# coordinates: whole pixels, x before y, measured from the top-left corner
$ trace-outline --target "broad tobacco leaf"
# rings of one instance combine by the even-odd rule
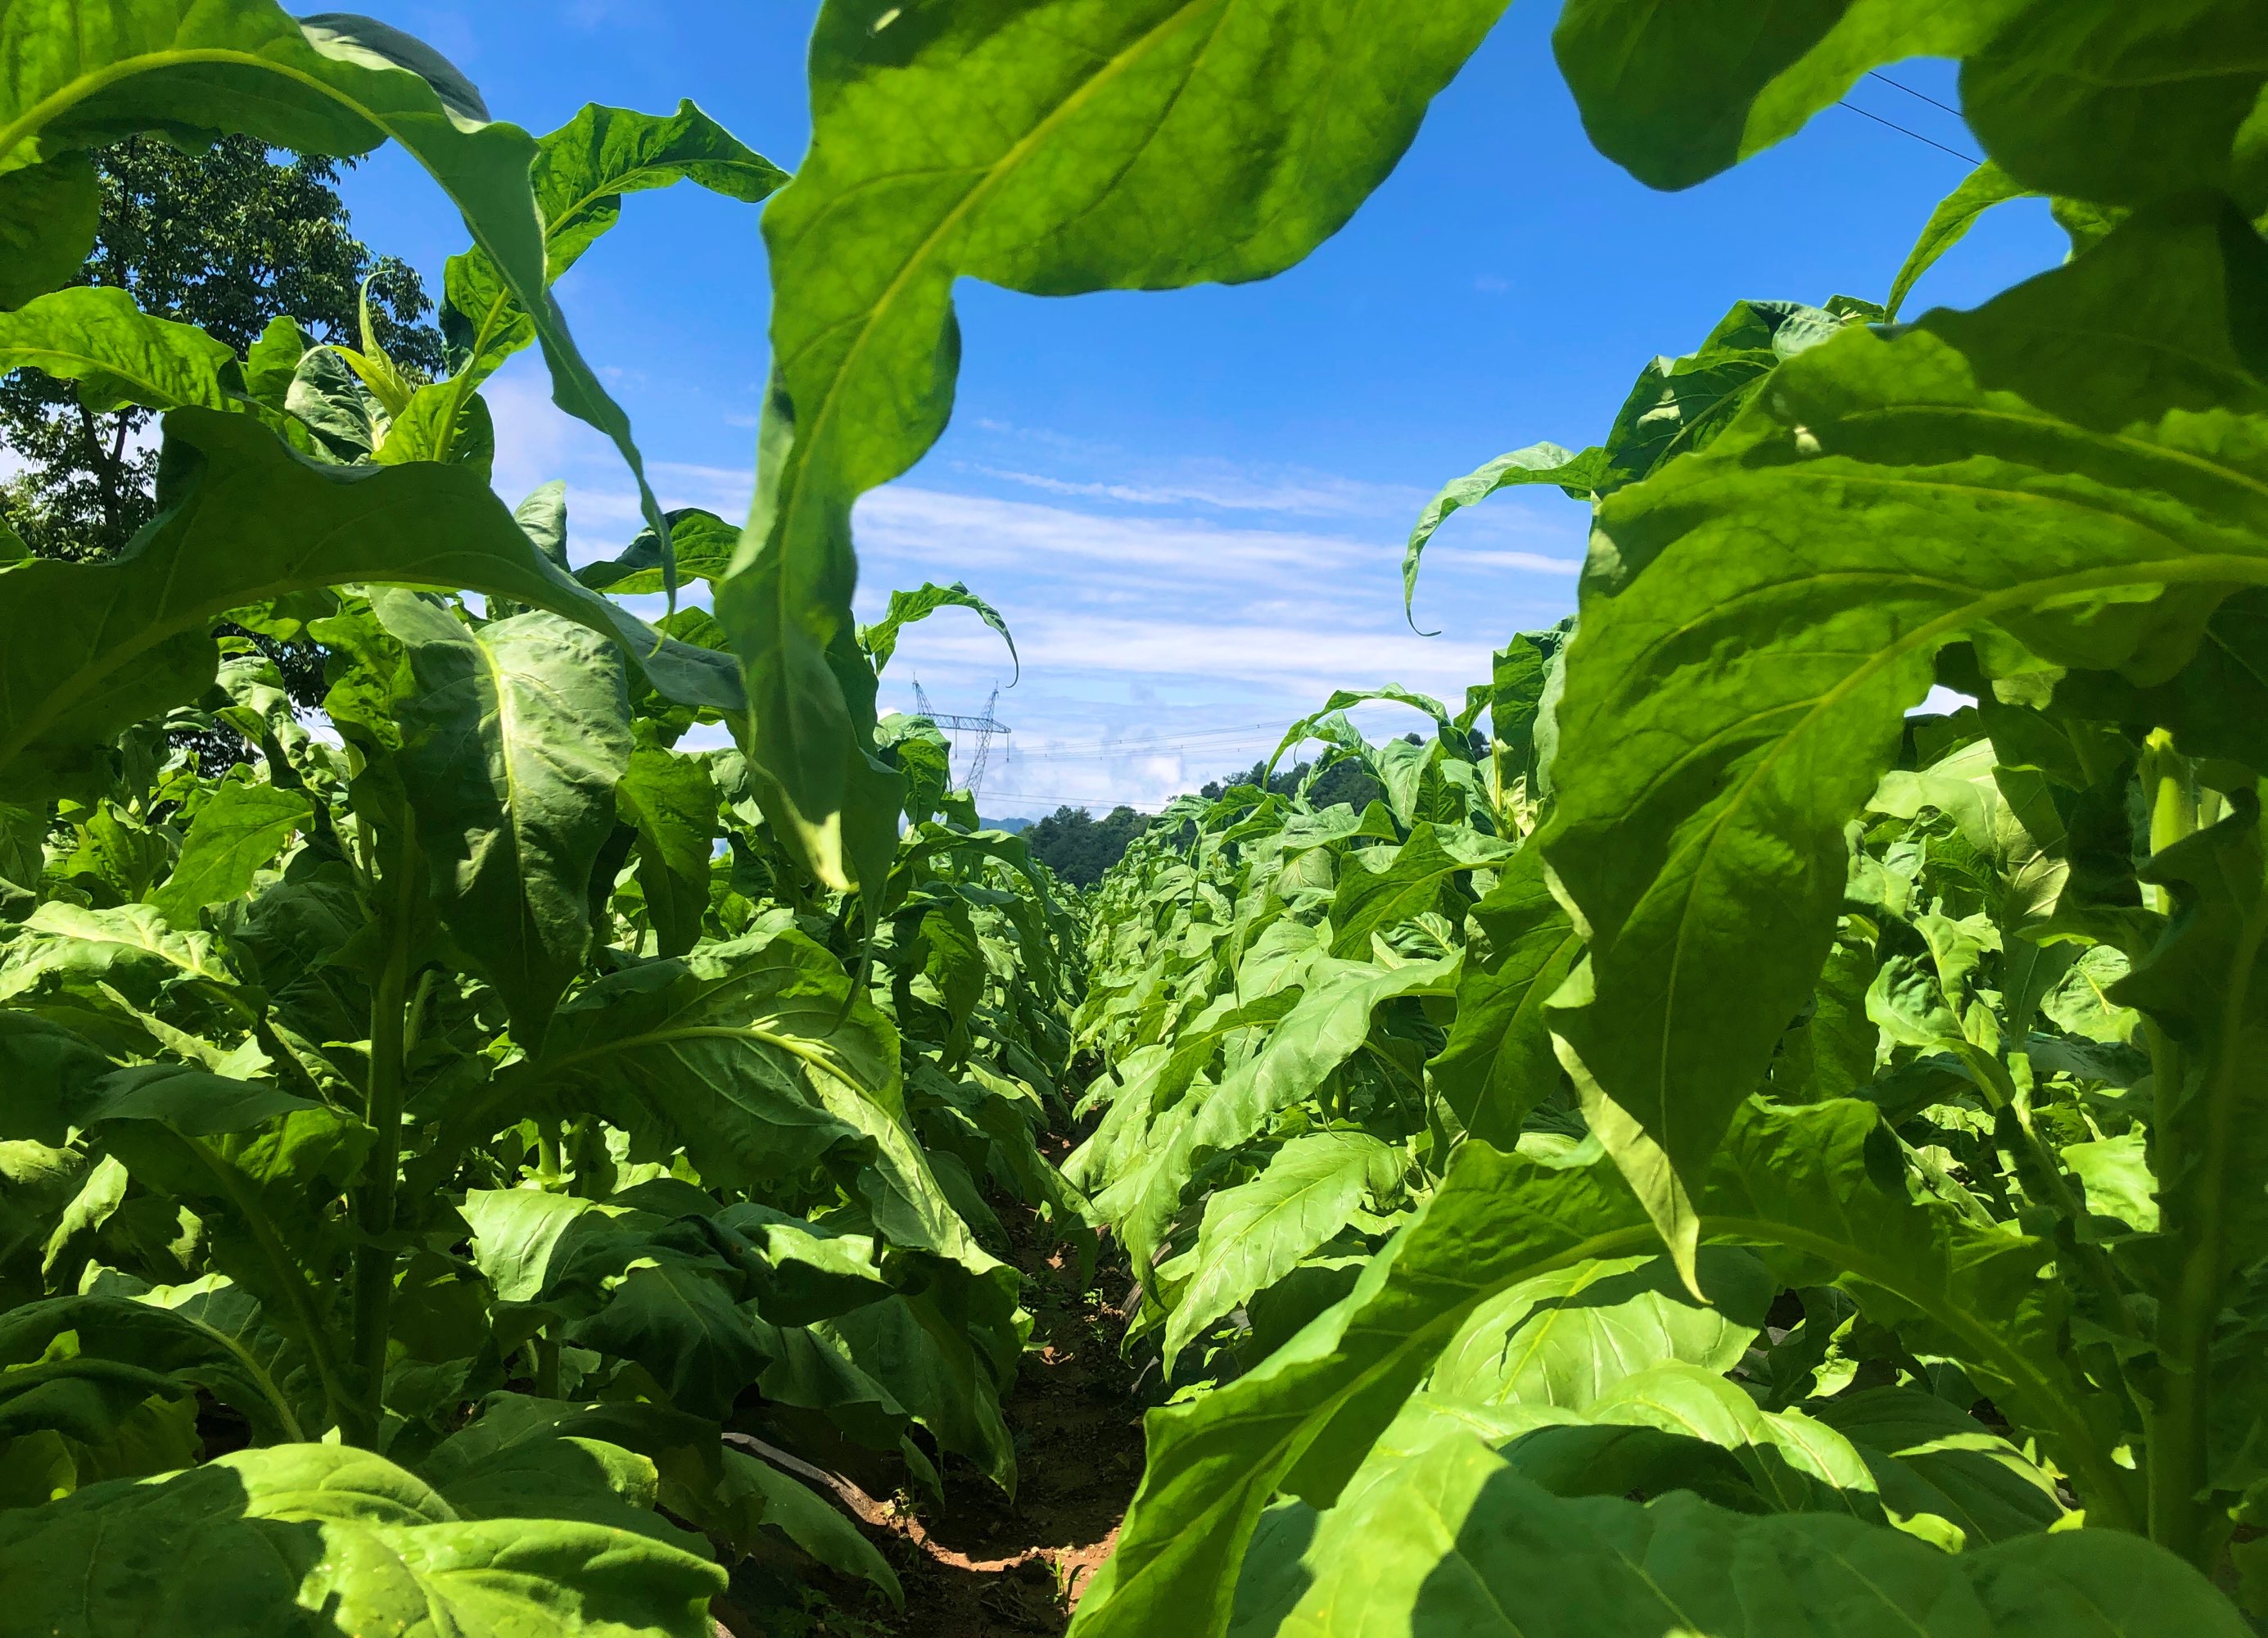
[[[897,1032],[871,1002],[852,995],[841,962],[799,933],[773,928],[736,943],[705,946],[680,959],[628,969],[589,985],[558,1014],[543,1056],[528,1073],[569,1106],[590,1109],[624,1128],[682,1144],[703,1177],[718,1186],[759,1189],[794,1177],[838,1145],[857,1143],[862,1128],[845,1116],[851,1103],[868,1103],[888,1123],[903,1118]]]
[[[728,1447],[722,1455],[725,1471],[718,1499],[729,1504],[739,1499],[742,1513],[753,1513],[761,1524],[777,1530],[821,1562],[842,1575],[863,1578],[882,1590],[898,1610],[904,1607],[904,1594],[897,1576],[879,1552],[843,1514],[797,1479],[768,1462]]]
[[[1773,1046],[1809,992],[1836,933],[1848,860],[1843,832],[1896,756],[1904,712],[1927,694],[1939,647],[1967,638],[2004,666],[2096,668],[2150,683],[2178,671],[2220,599],[2268,579],[2259,497],[2268,393],[2246,311],[2268,303],[2268,251],[2241,218],[2208,204],[2139,213],[2094,252],[1970,314],[1939,313],[1895,336],[1851,329],[1785,362],[1741,421],[1708,450],[1608,499],[1600,510],[1558,721],[1557,805],[1537,840],[1591,941],[1589,959],[1552,1003],[1553,1026],[1593,1122],[1681,1256],[1696,1244],[1690,1196],[1732,1110],[1764,1078]]]
[[[2140,7],[2113,0],[1955,0],[1919,6],[1892,0],[1820,0],[1797,7],[1766,8],[1726,0],[1661,7],[1637,0],[1572,0],[1557,27],[1554,47],[1594,144],[1643,181],[1660,188],[1687,188],[1793,134],[1815,114],[1840,100],[1867,71],[1912,57],[1962,58],[1961,107],[1992,158],[2025,188],[2112,206],[2132,206],[2206,188],[2231,193],[2256,211],[2268,203],[2268,148],[2250,122],[2268,70],[2268,22],[2245,0],[2171,0]]]
[[[366,18],[335,13],[297,20],[271,0],[18,0],[7,13],[11,70],[0,92],[0,176],[140,130],[191,144],[234,131],[293,151],[356,157],[390,139],[401,144],[441,186],[541,339],[557,406],[609,436],[636,476],[650,523],[662,525],[625,417],[581,356],[549,290],[542,214],[530,184],[537,143],[518,126],[491,121],[478,92],[438,53],[403,33]],[[22,210],[41,200],[19,186],[0,192],[0,223],[19,233],[38,230]]]
[[[1594,144],[1646,183],[1663,189],[1690,187],[1796,132],[1813,114],[1841,100],[1867,70],[1915,56],[1961,57],[1982,48],[1999,26],[2023,11],[2033,0],[1960,0],[1919,7],[1902,0],[1812,0],[1795,7],[1761,7],[1739,0],[1697,0],[1667,8],[1645,0],[1570,0],[1555,31],[1554,48]]]
[[[188,1205],[207,1225],[214,1265],[261,1302],[267,1322],[307,1352],[335,1413],[344,1377],[335,1339],[354,1241],[351,1230],[328,1207],[358,1177],[376,1136],[370,1126],[334,1109],[306,1103],[275,1090],[204,1074],[157,1067],[118,1077],[120,1088],[90,1115],[104,1143],[143,1185]]]
[[[562,277],[620,217],[622,196],[689,181],[744,203],[759,203],[787,181],[786,173],[748,148],[688,100],[666,117],[593,104],[536,144],[531,179],[543,227],[545,284]],[[466,361],[449,386],[467,392],[535,337],[535,322],[501,266],[485,247],[451,258],[446,269],[444,327]]]
[[[741,528],[703,509],[687,506],[668,512],[669,542],[678,578],[716,581],[724,578],[739,547]],[[586,565],[574,573],[580,583],[617,597],[655,593],[665,589],[664,555],[660,536],[650,529],[641,533],[619,557]],[[563,542],[557,559],[564,564]]]
[[[12,308],[68,284],[94,248],[100,217],[100,183],[92,161],[85,152],[69,151],[46,162],[0,172],[0,308]]]
[[[186,1396],[202,1389],[245,1415],[261,1442],[304,1437],[288,1391],[232,1328],[214,1324],[198,1302],[169,1292],[166,1303],[101,1295],[63,1296],[26,1304],[0,1317],[0,1435],[17,1435],[33,1427],[50,1427],[91,1442],[100,1428],[75,1420],[98,1404],[113,1417],[122,1417],[154,1391]],[[68,1335],[71,1347],[60,1356],[53,1345]],[[236,1296],[237,1310],[250,1309],[249,1300]]]
[[[1642,1255],[1660,1243],[1640,1203],[1613,1169],[1602,1164],[1544,1165],[1469,1142],[1424,1213],[1370,1263],[1352,1293],[1247,1374],[1197,1401],[1150,1413],[1150,1461],[1113,1558],[1091,1586],[1073,1627],[1079,1638],[1150,1632],[1164,1620],[1208,1638],[1226,1632],[1245,1548],[1270,1498],[1280,1490],[1319,1508],[1332,1504],[1455,1333],[1498,1292],[1600,1258]],[[2135,1517],[2134,1477],[2106,1457],[2117,1435],[2069,1358],[2057,1295],[2037,1277],[2051,1250],[2043,1243],[1960,1221],[1948,1207],[1916,1204],[1891,1162],[1872,1106],[1848,1100],[1793,1110],[1749,1105],[1705,1194],[1708,1238],[1756,1246],[1782,1282],[1836,1283],[1923,1351],[1958,1357],[2021,1430],[2041,1438],[2097,1516],[2124,1524]]]
[[[2031,1536],[1958,1554],[1860,1519],[1815,1513],[1759,1516],[1718,1507],[1683,1491],[1645,1506],[1616,1497],[1559,1499],[1520,1475],[1515,1460],[1467,1435],[1444,1441],[1322,1519],[1282,1612],[1256,1611],[1239,1632],[1286,1638],[1343,1638],[1388,1631],[1419,1638],[1580,1633],[1590,1638],[1653,1638],[1671,1630],[1745,1638],[1958,1638],[1985,1632],[2014,1638],[2053,1638],[2083,1627],[2130,1638],[2239,1638],[2243,1620],[2198,1571],[2138,1537],[2112,1530]]]
[[[1421,820],[1400,848],[1351,852],[1343,862],[1330,916],[1333,936],[1331,953],[1339,958],[1359,959],[1370,955],[1373,935],[1433,908],[1447,881],[1476,868],[1501,868],[1513,857],[1513,845],[1462,826],[1440,826]]]
[[[171,874],[151,898],[170,923],[194,926],[200,910],[248,896],[259,872],[275,860],[291,837],[307,825],[313,809],[305,793],[236,778],[222,779],[196,810]]]
[[[1484,959],[1469,949],[1457,989],[1455,1016],[1447,1043],[1428,1066],[1436,1092],[1469,1134],[1501,1147],[1514,1145],[1528,1114],[1560,1088],[1561,1072],[1551,1045],[1544,1006],[1580,958],[1584,944],[1568,915],[1550,891],[1539,848],[1525,848],[1503,872],[1497,885],[1470,912],[1471,922],[1488,938]]]
[[[197,328],[143,314],[124,290],[98,286],[55,291],[0,316],[0,369],[33,368],[53,378],[77,381],[81,402],[98,414],[131,405],[163,411],[193,405],[220,410],[230,407],[228,387],[238,369],[232,349]]]
[[[1274,1284],[1347,1224],[1366,1192],[1383,1193],[1394,1187],[1405,1158],[1375,1137],[1358,1131],[1325,1131],[1296,1137],[1276,1152],[1257,1178],[1211,1194],[1206,1203],[1192,1269],[1167,1327],[1163,1348],[1167,1372],[1182,1348],[1256,1292]]]
[[[1711,1247],[1703,1253],[1698,1270],[1712,1302],[1695,1302],[1664,1257],[1601,1259],[1520,1283],[1479,1307],[1444,1349],[1429,1378],[1430,1391],[1471,1402],[1587,1410],[1627,1375],[1675,1361],[1722,1373],[1736,1365],[1761,1332],[1774,1288],[1754,1257],[1734,1248]]]
[[[115,1067],[101,1051],[63,1027],[24,1011],[0,1008],[0,1084],[7,1088],[7,1096],[0,1101],[0,1141],[60,1146],[67,1141],[71,1126],[82,1124],[86,1108],[94,1101],[99,1085]]]
[[[712,852],[718,829],[718,795],[707,757],[643,746],[634,750],[615,793],[620,819],[636,830],[638,880],[657,941],[657,953],[665,957],[684,955],[697,942],[710,900]]]
[[[1658,358],[1647,363],[1624,402],[1604,444],[1573,454],[1549,442],[1512,452],[1447,484],[1424,510],[1404,548],[1405,615],[1410,612],[1424,550],[1447,517],[1504,489],[1544,483],[1558,486],[1571,498],[1596,500],[1648,476],[1675,455],[1705,448],[1726,430],[1780,361],[1822,341],[1855,318],[1875,314],[1840,297],[1830,310],[1785,300],[1737,301],[1694,351],[1678,358]]]
[[[1131,5],[1066,0],[1009,7],[903,8],[882,0],[833,0],[821,10],[811,52],[814,140],[805,166],[764,216],[777,292],[771,337],[777,363],[746,557],[716,603],[745,666],[753,708],[751,752],[775,825],[825,881],[840,885],[886,873],[899,804],[894,777],[872,763],[873,675],[855,639],[850,513],[860,494],[905,472],[942,432],[950,411],[959,350],[950,289],[960,275],[1045,295],[1263,278],[1292,265],[1344,223],[1411,141],[1426,105],[1494,24],[1504,0],[1452,0],[1415,14],[1369,0],[1145,0]]]
[[[725,1590],[725,1571],[681,1547],[618,1528],[560,1519],[467,1518],[423,1482],[372,1453],[338,1446],[299,1444],[237,1452],[166,1480],[92,1485],[56,1503],[0,1514],[0,1576],[12,1591],[0,1629],[79,1638],[115,1631],[177,1630],[217,1638],[324,1632],[511,1632],[532,1638],[711,1638],[709,1598]]]
[[[1968,1547],[1987,1545],[2051,1528],[2066,1516],[2050,1476],[1959,1408],[1936,1395],[1916,1388],[1877,1388],[1848,1392],[1806,1405],[1809,1415],[1848,1439],[1871,1469],[1885,1508],[1900,1516],[1931,1515],[1958,1525]]]
[[[932,614],[948,607],[971,609],[1006,643],[1020,678],[1020,666],[1012,638],[1002,616],[993,607],[957,580],[947,587],[927,582],[914,591],[893,590],[883,619],[860,629],[858,640],[867,652],[878,674],[888,665],[903,627],[924,620]]]
[[[103,564],[30,561],[9,570],[9,595],[0,601],[0,793],[31,800],[95,783],[101,749],[129,725],[200,697],[214,679],[218,653],[209,629],[223,615],[294,594],[362,582],[480,592],[553,610],[617,640],[660,690],[700,705],[738,709],[740,686],[725,658],[667,640],[544,558],[480,476],[465,468],[428,464],[354,470],[317,465],[294,454],[251,417],[187,409],[167,417],[166,510],[126,555]]]
[[[1373,1485],[1393,1482],[1408,1453],[1430,1448],[1451,1433],[1476,1432],[1502,1449],[1521,1474],[1561,1496],[1605,1495],[1656,1497],[1681,1489],[1747,1512],[1831,1512],[1888,1525],[1873,1473],[1854,1444],[1798,1411],[1767,1412],[1739,1384],[1714,1370],[1680,1361],[1667,1361],[1622,1374],[1581,1409],[1517,1403],[1483,1411],[1428,1393],[1414,1398],[1343,1495],[1337,1510],[1360,1508]]]
[[[2014,179],[1999,165],[1987,159],[1936,206],[1906,260],[1896,276],[1884,305],[1884,321],[1896,322],[1906,296],[1920,277],[1967,234],[1980,218],[1999,204],[2031,196],[2034,191]]]
[[[615,787],[630,768],[632,751],[624,663],[614,644],[591,629],[541,611],[475,628],[446,609],[406,593],[390,593],[375,604],[379,619],[407,650],[415,688],[397,707],[403,736],[399,763],[443,923],[504,999],[519,1043],[536,1051],[561,996],[582,967],[591,941],[590,882],[597,856],[615,825]]]
[[[2122,207],[2206,188],[2228,193],[2255,212],[2268,205],[2268,145],[2254,124],[2257,100],[2268,77],[2268,17],[2242,0],[2167,0],[2139,8],[2108,0],[2034,0],[1962,65],[1962,105],[1988,151],[2012,175],[2037,191]]]

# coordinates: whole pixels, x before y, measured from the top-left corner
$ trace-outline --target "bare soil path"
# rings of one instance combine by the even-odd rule
[[[816,1570],[817,1605],[793,1627],[795,1638],[1052,1638],[1064,1633],[1085,1585],[1115,1546],[1117,1528],[1141,1474],[1144,1445],[1136,1375],[1118,1353],[1126,1319],[1102,1294],[1125,1291],[1131,1279],[1108,1262],[1084,1281],[1078,1258],[1021,1207],[998,1206],[1011,1238],[1010,1258],[1027,1277],[1024,1300],[1035,1321],[1017,1383],[1002,1406],[1016,1447],[1020,1487],[1012,1502],[973,1468],[949,1459],[944,1503],[924,1496],[875,1498],[850,1482],[768,1449],[765,1452],[835,1491],[899,1575],[906,1597],[902,1614],[859,1583]],[[747,1638],[766,1629],[761,1621],[742,1625],[720,1606],[726,1631]]]

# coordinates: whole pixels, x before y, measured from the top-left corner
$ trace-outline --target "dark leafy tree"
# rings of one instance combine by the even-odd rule
[[[1307,793],[1309,800],[1317,808],[1344,803],[1359,810],[1382,795],[1382,787],[1360,763],[1344,759],[1326,770]],[[1232,786],[1247,785],[1287,794],[1296,792],[1307,775],[1311,764],[1303,763],[1268,776],[1265,762],[1256,762],[1249,770],[1221,780],[1209,781],[1199,793],[1208,800],[1217,800]]]
[[[310,155],[276,159],[256,139],[230,136],[202,154],[188,154],[154,137],[118,143],[96,155],[103,195],[97,244],[76,283],[126,289],[144,312],[195,325],[242,353],[276,315],[291,314],[320,340],[351,342],[358,336],[361,289],[369,281],[373,332],[404,373],[428,379],[444,367],[442,337],[430,321],[431,305],[415,270],[395,258],[379,256],[355,236],[335,186],[345,161]],[[28,370],[0,379],[0,436],[15,473],[0,489],[0,516],[34,555],[71,560],[106,559],[120,551],[154,513],[157,459],[152,412],[134,407],[99,416],[86,410],[72,384]],[[320,688],[320,664],[300,680]]]
[[[1097,822],[1085,808],[1062,807],[1023,832],[1030,851],[1064,880],[1083,887],[1093,886],[1149,825],[1150,818],[1123,804]]]

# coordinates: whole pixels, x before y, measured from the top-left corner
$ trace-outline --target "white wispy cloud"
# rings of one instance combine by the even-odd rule
[[[883,682],[883,709],[912,710],[917,678],[938,711],[974,714],[1000,689],[997,712],[1013,731],[992,749],[984,805],[988,814],[1041,813],[1063,801],[1150,805],[1268,755],[1287,723],[1314,709],[1335,689],[1396,682],[1455,702],[1488,672],[1491,652],[1514,631],[1550,623],[1571,609],[1586,525],[1581,509],[1556,497],[1506,495],[1458,516],[1428,551],[1418,614],[1445,634],[1421,638],[1403,614],[1402,542],[1424,496],[1413,488],[1292,469],[1243,472],[1219,461],[1136,464],[1110,451],[997,424],[984,430],[1017,458],[1001,462],[937,461],[861,499],[855,514],[861,618],[879,616],[892,587],[961,579],[998,608],[1016,637],[1021,682],[998,637],[966,612],[946,610],[907,631]],[[498,429],[497,487],[512,498],[553,476],[569,480],[571,536],[578,561],[618,550],[639,526],[634,492],[612,447],[552,408],[540,381],[521,380],[490,393]],[[666,505],[695,505],[738,519],[754,488],[750,470],[658,458],[647,469]],[[1363,712],[1366,731],[1400,733],[1417,720],[1390,705]]]
[[[992,465],[955,462],[957,469],[1055,494],[1093,498],[1139,506],[1197,505],[1222,510],[1306,517],[1360,518],[1414,513],[1426,498],[1419,491],[1403,486],[1367,483],[1322,474],[1293,470],[1271,473],[1240,472],[1223,462],[1187,462],[1177,476],[1152,481],[1075,480]]]

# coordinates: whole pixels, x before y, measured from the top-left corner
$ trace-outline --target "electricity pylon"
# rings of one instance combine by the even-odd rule
[[[982,716],[957,715],[935,712],[917,678],[913,684],[917,713],[949,734],[972,734],[976,736],[968,764],[969,772],[964,786],[973,799],[979,796],[995,736],[1007,736],[1012,731],[995,716],[999,690],[996,683]]]

